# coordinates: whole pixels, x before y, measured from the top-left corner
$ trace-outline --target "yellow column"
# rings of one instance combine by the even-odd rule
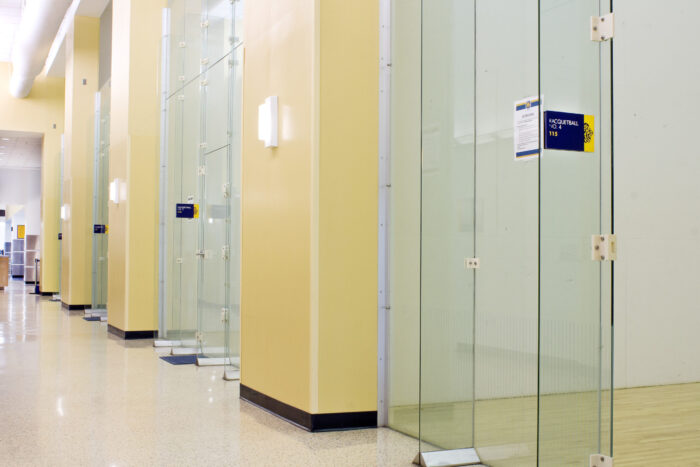
[[[40,234],[41,264],[40,290],[46,294],[58,292],[58,251],[60,244],[57,237],[59,220],[59,175],[60,143],[64,120],[64,98],[65,86],[63,78],[51,78],[40,76],[36,80],[28,97],[24,99],[13,98],[8,92],[0,92],[0,129],[11,131],[34,132],[43,135],[41,183],[41,230]],[[11,64],[2,62],[0,66],[0,89],[4,90],[8,89],[11,72]]]
[[[243,145],[241,341],[241,396],[312,429],[376,425],[377,395],[377,310],[378,62],[378,4],[370,1],[346,2],[339,0],[262,0],[246,2],[244,18],[245,57],[244,76]],[[267,96],[279,96],[280,143],[277,149],[266,149],[257,137],[257,109]]]
[[[160,107],[158,88],[162,7],[166,6],[164,0],[113,0],[113,30],[110,139],[111,143],[109,177],[110,181],[119,180],[122,187],[119,204],[109,203],[110,228],[109,232],[108,301],[108,322],[110,331],[124,338],[152,337],[157,325],[158,202]]]
[[[91,305],[92,267],[93,172],[94,142],[94,101],[98,86],[99,52],[99,18],[76,16],[66,35],[65,42],[66,57],[64,181],[63,185],[64,203],[67,207],[67,217],[63,222],[61,296],[64,305],[72,308]]]

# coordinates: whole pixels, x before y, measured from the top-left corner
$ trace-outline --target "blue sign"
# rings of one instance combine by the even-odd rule
[[[62,240],[62,233],[58,233],[58,240]]]
[[[594,152],[594,117],[590,115],[553,111],[544,111],[544,149],[565,150],[569,151],[590,152]]]
[[[106,226],[104,225],[99,224],[95,224],[93,230],[95,234],[105,234],[106,232]]]
[[[194,204],[182,203],[178,203],[176,206],[176,218],[180,218],[191,219],[198,217],[198,206]]]

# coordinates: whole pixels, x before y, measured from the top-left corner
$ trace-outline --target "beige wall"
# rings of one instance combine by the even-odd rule
[[[311,413],[321,413],[376,410],[377,129],[378,37],[378,4],[365,1],[349,4],[339,1],[279,0],[246,3],[244,16],[245,52],[243,113],[241,351],[242,383],[271,397]],[[269,95],[279,96],[280,116],[280,148],[266,150],[257,137],[257,107]]]
[[[70,305],[91,305],[92,269],[93,168],[94,148],[94,104],[95,94],[98,90],[99,20],[95,18],[77,16],[66,34],[65,43],[66,54],[65,109],[65,141],[63,201],[69,208],[69,217],[63,221],[61,300]]]
[[[158,209],[158,181],[160,114],[158,83],[160,60],[161,17],[165,1],[113,0],[113,32],[110,135],[111,142],[109,180],[119,179],[126,187],[119,204],[109,203],[110,230],[109,235],[108,296],[109,324],[123,331],[157,330],[157,277],[158,245],[157,241]]]
[[[44,140],[42,152],[41,194],[41,256],[42,264],[40,281],[42,291],[51,292],[58,292],[59,274],[58,256],[59,246],[58,236],[59,214],[59,169],[61,136],[63,132],[64,114],[64,78],[54,78],[38,77],[28,97],[24,99],[14,99],[7,91],[11,74],[11,63],[0,62],[0,125],[0,129],[12,131],[29,131],[43,134]]]

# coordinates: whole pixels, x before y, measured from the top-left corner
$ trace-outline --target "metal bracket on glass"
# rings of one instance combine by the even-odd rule
[[[180,82],[184,82],[186,79],[185,75],[180,75],[179,74],[178,79]]]
[[[207,58],[202,58],[201,60],[201,64],[204,65],[208,64],[209,63],[209,59]]]
[[[225,183],[222,185],[222,189],[223,197],[225,198],[229,198],[230,196],[230,185],[229,183]]]
[[[205,79],[200,82],[202,83],[200,83],[202,87],[206,87],[208,85],[208,81],[209,80]]]
[[[224,245],[221,249],[221,256],[223,260],[228,260],[229,258],[229,254],[230,248],[228,245]]]
[[[592,16],[590,20],[591,26],[591,41],[602,42],[614,38],[614,13],[610,13],[601,17]]]
[[[426,452],[422,452],[417,455],[413,462],[415,464],[424,467],[454,467],[481,464],[480,459],[475,449],[471,448],[461,449]]]
[[[199,166],[198,169],[198,175],[206,175],[206,167],[204,166]]]
[[[209,21],[207,20],[200,22],[201,29],[208,28],[209,24]]]
[[[616,236],[613,234],[609,234],[601,235],[592,235],[592,259],[595,261],[616,261]]]
[[[177,96],[177,100],[182,101],[184,101],[185,97],[184,94],[182,94]]]
[[[611,457],[600,454],[592,454],[590,456],[589,467],[613,467],[613,458]]]
[[[180,48],[184,48],[186,47],[186,43],[185,41],[181,41],[178,43],[178,47]]]
[[[478,258],[465,258],[464,260],[465,268],[468,269],[479,269],[480,267],[480,259]]]
[[[183,259],[181,258],[176,258],[175,262],[177,263],[175,264],[183,264]]]
[[[228,308],[225,308],[225,307],[221,309],[221,323],[226,323],[228,320]]]
[[[204,258],[206,255],[206,251],[204,250],[198,250],[195,252],[195,256],[196,256]]]

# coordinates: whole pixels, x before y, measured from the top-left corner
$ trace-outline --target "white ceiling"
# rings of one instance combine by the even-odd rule
[[[43,139],[42,135],[37,133],[4,131],[0,131],[0,170],[9,168],[20,169],[39,169],[41,166],[41,158]]]
[[[12,46],[16,32],[20,22],[23,3],[23,0],[0,0],[0,62],[9,62],[11,59],[11,54]]]

